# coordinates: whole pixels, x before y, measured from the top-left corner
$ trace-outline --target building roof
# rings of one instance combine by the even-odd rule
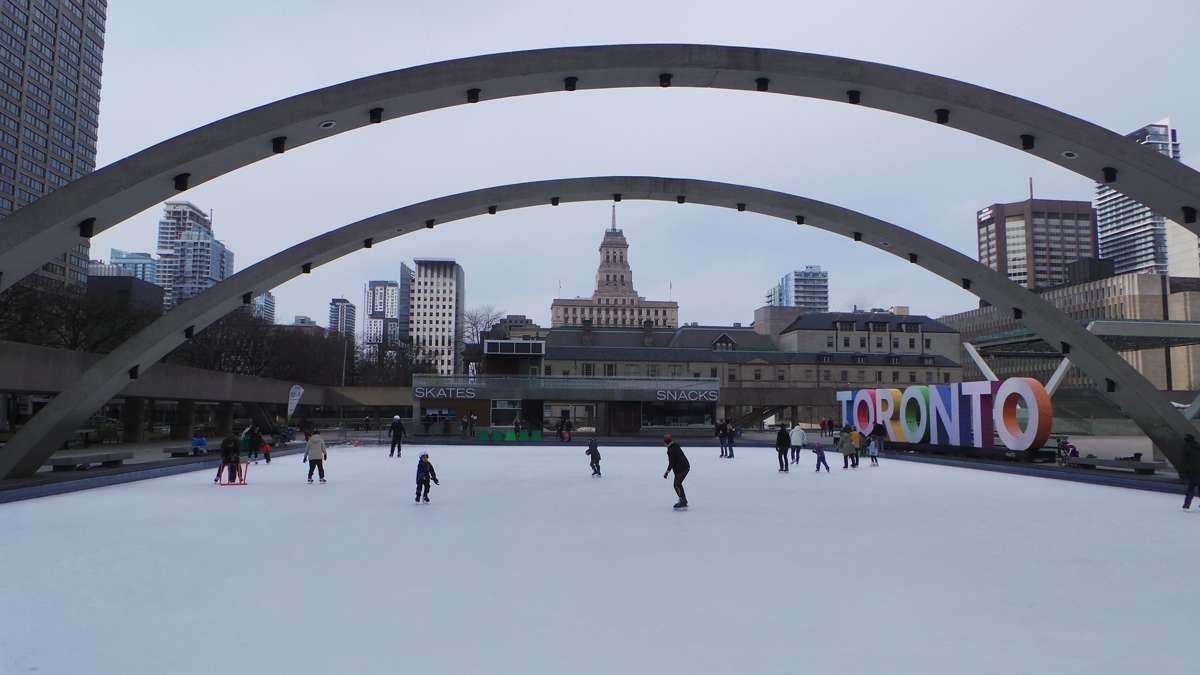
[[[837,365],[918,366],[957,367],[958,363],[942,355],[841,353],[827,352],[793,352],[779,350],[768,336],[760,335],[749,327],[683,326],[676,329],[650,328],[651,343],[648,347],[643,340],[646,331],[641,329],[593,328],[591,345],[583,345],[583,329],[572,327],[550,329],[546,337],[546,359],[555,360],[634,361],[735,363],[746,364],[758,362],[768,365],[817,363]],[[715,350],[711,345],[723,336],[730,338],[737,345],[735,350]],[[927,358],[933,359],[928,364],[923,361]]]
[[[854,322],[854,330],[867,330],[867,323],[887,323],[889,330],[897,330],[901,324],[918,324],[924,333],[957,333],[960,332],[936,320],[924,315],[900,315],[887,312],[824,312],[803,314],[781,331],[782,334],[802,330],[832,330],[836,322]]]

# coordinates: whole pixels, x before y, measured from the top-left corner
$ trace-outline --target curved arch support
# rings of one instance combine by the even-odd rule
[[[860,105],[949,126],[1039,156],[1091,180],[1114,182],[1117,189],[1200,234],[1196,216],[1200,203],[1200,172],[1103,128],[1045,106],[963,82],[896,67],[830,56],[758,48],[680,44],[648,44],[570,47],[505,53],[440,62],[366,77],[291,97],[222,119],[146,149],[92,173],[8,216],[0,226],[0,291],[8,287],[84,237],[91,237],[185,190],[275,154],[373,123],[451,106],[547,92],[632,87],[700,87],[802,96]]]
[[[147,370],[185,340],[188,329],[199,331],[239,306],[244,294],[264,292],[298,275],[364,247],[367,240],[376,243],[426,228],[428,222],[439,224],[505,210],[555,203],[626,199],[689,203],[750,211],[838,234],[907,260],[965,288],[999,308],[1019,314],[1026,325],[1052,344],[1069,345],[1072,362],[1097,382],[1111,380],[1115,387],[1107,395],[1138,424],[1174,464],[1180,459],[1183,436],[1195,429],[1150,382],[1094,335],[1035,294],[963,254],[902,227],[834,205],[780,192],[719,182],[659,177],[590,177],[522,183],[467,192],[415,204],[359,221],[293,246],[238,273],[168,313],[92,366],[70,390],[62,392],[23,427],[0,453],[0,476],[28,476],[89,416],[125,387],[132,369]]]

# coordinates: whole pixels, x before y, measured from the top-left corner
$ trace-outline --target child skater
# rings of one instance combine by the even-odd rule
[[[434,468],[429,460],[429,456],[427,452],[421,453],[417,467],[416,482],[416,495],[413,501],[418,502],[422,501],[429,503],[429,496],[430,482],[440,485]]]
[[[600,465],[600,461],[601,457],[598,448],[597,442],[595,438],[591,438],[588,447],[584,453],[590,457],[590,466],[592,470],[592,476],[601,476]]]
[[[868,444],[867,450],[871,465],[878,466],[878,457],[880,440],[876,437],[872,436]]]

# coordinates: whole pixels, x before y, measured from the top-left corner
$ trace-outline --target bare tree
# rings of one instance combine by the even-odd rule
[[[464,311],[464,341],[468,344],[479,343],[483,335],[500,321],[505,315],[504,310],[498,310],[490,305],[483,305]]]

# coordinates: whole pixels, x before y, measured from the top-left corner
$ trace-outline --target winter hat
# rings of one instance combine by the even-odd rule
[[[398,421],[401,419],[399,415],[396,415],[392,418],[396,421]]]
[[[672,436],[669,434],[665,434],[663,437],[663,441],[666,443],[671,443],[672,441]]]
[[[422,458],[428,458],[429,456],[430,455],[426,452],[422,452],[420,456]]]

